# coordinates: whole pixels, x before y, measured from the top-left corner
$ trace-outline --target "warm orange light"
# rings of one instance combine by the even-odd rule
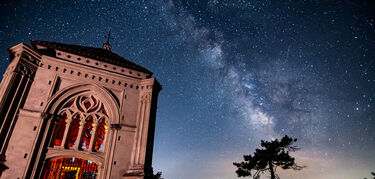
[[[94,179],[97,177],[98,169],[98,165],[95,163],[91,161],[72,157],[73,158],[61,158],[57,159],[49,160],[44,172],[43,178],[46,179],[74,178],[78,179],[79,178],[90,178]]]

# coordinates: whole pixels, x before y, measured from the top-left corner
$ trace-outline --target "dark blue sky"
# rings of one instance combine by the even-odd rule
[[[287,1],[265,0],[223,1],[219,0],[195,2],[191,1],[111,1],[69,1],[51,2],[42,0],[25,2],[0,2],[0,44],[1,73],[5,72],[9,59],[6,49],[21,42],[29,43],[29,40],[44,40],[88,46],[100,47],[105,40],[103,36],[111,29],[114,38],[112,51],[152,71],[163,87],[159,98],[153,164],[156,171],[161,171],[166,179],[216,178],[236,178],[233,162],[242,160],[242,155],[253,153],[255,148],[259,147],[261,139],[271,140],[286,134],[299,139],[297,143],[302,149],[294,155],[299,163],[308,167],[301,171],[280,171],[280,178],[368,178],[371,171],[375,171],[375,24],[374,2],[369,1],[336,1],[332,0],[314,1],[291,0]]]

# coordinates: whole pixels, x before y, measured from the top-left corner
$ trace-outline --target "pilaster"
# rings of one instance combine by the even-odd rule
[[[135,136],[130,165],[127,171],[123,177],[130,179],[137,178],[143,178],[146,174],[145,169],[152,166],[145,166],[146,153],[148,141],[149,123],[150,120],[151,104],[153,96],[153,86],[155,80],[152,78],[150,79],[141,80],[143,81],[140,83],[148,88],[140,92],[139,99],[137,114],[136,132]]]
[[[0,134],[1,148],[0,154],[4,155],[7,148],[10,137],[12,134],[17,118],[17,114],[19,109],[21,109],[24,103],[27,96],[36,71],[40,61],[40,55],[32,49],[26,45],[21,43],[9,49],[8,49],[11,58],[10,62],[0,86],[0,115],[3,118],[1,122]]]

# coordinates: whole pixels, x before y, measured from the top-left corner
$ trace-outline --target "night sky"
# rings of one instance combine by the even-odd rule
[[[269,140],[288,135],[298,139],[297,144],[302,149],[292,154],[299,164],[308,167],[300,171],[277,171],[280,177],[293,179],[370,178],[370,171],[375,171],[375,3],[368,1],[342,1],[262,0],[224,1],[219,0],[195,2],[191,1],[128,1],[124,2],[84,1],[63,1],[55,2],[44,0],[24,2],[18,1],[0,2],[0,73],[4,73],[9,61],[8,48],[21,42],[29,44],[29,40],[41,40],[97,47],[101,47],[110,28],[114,38],[111,42],[112,51],[152,71],[163,87],[159,97],[154,146],[153,166],[155,171],[162,171],[165,179],[237,179],[232,163],[241,161],[244,154],[252,154],[255,148],[259,148],[261,139]]]

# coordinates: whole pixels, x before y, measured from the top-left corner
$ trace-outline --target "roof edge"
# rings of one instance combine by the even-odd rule
[[[120,66],[127,68],[145,73],[146,73],[151,77],[153,73],[147,69],[115,53],[105,49],[93,47],[76,45],[72,44],[67,44],[56,42],[43,41],[35,40],[30,40],[30,42],[33,48],[39,52],[40,52],[40,48],[37,47],[40,46],[73,54],[81,56],[88,58],[91,58],[100,61]]]

